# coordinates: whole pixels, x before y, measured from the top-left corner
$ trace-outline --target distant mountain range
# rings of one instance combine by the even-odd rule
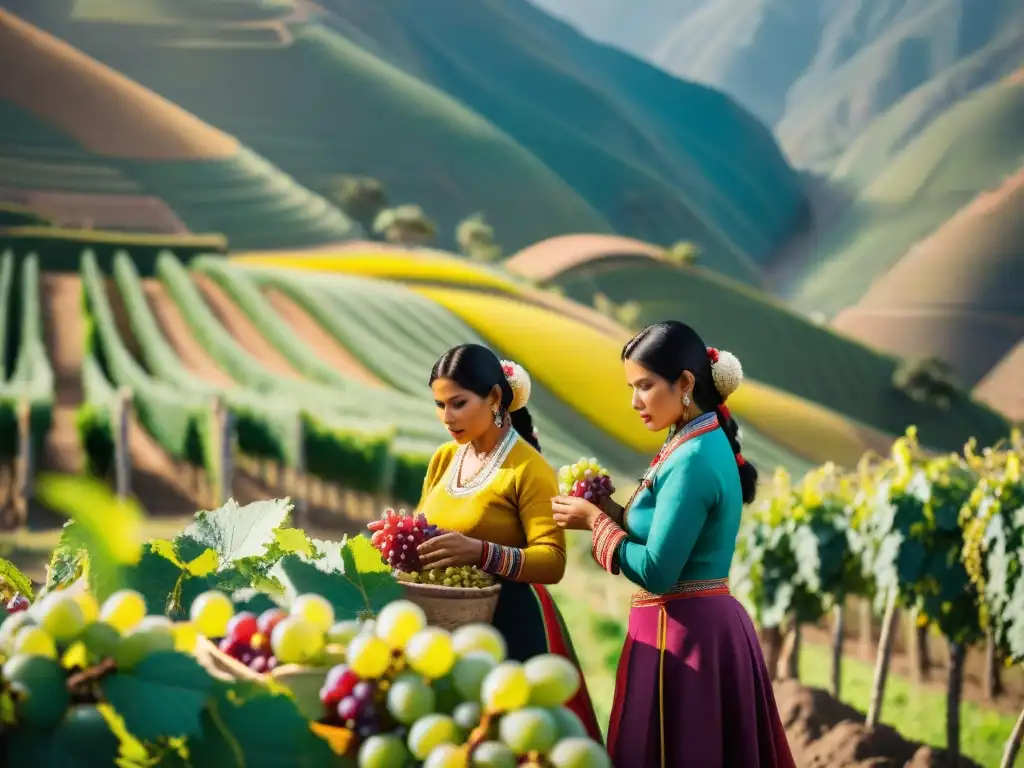
[[[481,210],[507,252],[549,236],[575,232],[623,232],[663,245],[685,238],[699,244],[707,264],[747,283],[761,284],[760,265],[800,222],[806,203],[801,182],[762,123],[719,91],[675,78],[642,61],[594,42],[523,0],[431,0],[429,14],[420,0],[323,0],[317,5],[297,0],[77,0],[1,0],[3,6],[94,60],[107,66],[234,139],[262,163],[265,179],[278,170],[318,197],[317,234],[300,232],[306,220],[286,202],[266,200],[304,246],[344,230],[323,206],[340,175],[368,175],[381,179],[394,203],[418,203],[438,223],[441,244],[452,248],[456,222]],[[50,115],[71,104],[77,78],[49,77]],[[0,99],[9,99],[12,125],[28,125],[41,111],[0,90]],[[255,248],[259,239],[244,234],[254,223],[240,213],[221,230]],[[207,196],[211,203],[242,200],[225,176]],[[18,64],[25,76],[50,71],[49,53]],[[141,186],[150,195],[175,183],[165,175]],[[98,97],[76,111],[79,121],[105,103]],[[13,136],[0,150],[16,151],[28,138]],[[136,163],[126,172],[136,184],[143,169]],[[192,216],[216,230],[216,217]],[[49,180],[74,176],[45,169]],[[284,245],[279,237],[268,240],[271,248]],[[144,109],[126,117],[142,120]]]
[[[908,121],[904,140],[963,96],[1024,66],[1024,3],[1014,0],[707,0],[646,0],[642,5],[624,0],[534,0],[539,6],[570,21],[589,36],[631,52],[678,76],[724,90],[774,129],[788,157],[800,167],[826,169],[878,117],[908,97],[915,100],[913,119]]]

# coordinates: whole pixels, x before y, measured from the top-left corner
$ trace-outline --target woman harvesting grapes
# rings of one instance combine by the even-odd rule
[[[624,510],[605,500],[600,508],[586,499],[568,495],[552,499],[555,521],[564,528],[591,529],[594,559],[608,572],[624,575],[642,588],[633,596],[626,642],[619,661],[615,697],[608,734],[608,749],[616,768],[667,768],[671,766],[791,768],[795,765],[783,729],[753,623],[741,605],[730,595],[727,583],[743,506],[755,498],[757,471],[741,454],[737,426],[724,403],[743,378],[739,362],[730,354],[707,347],[694,330],[674,320],[646,327],[624,346],[622,357],[634,408],[651,431],[669,430],[669,436]]]
[[[429,379],[438,413],[454,440],[438,448],[429,465],[418,512],[444,533],[425,540],[417,549],[420,569],[439,569],[475,566],[501,580],[503,584],[493,622],[507,642],[509,659],[524,661],[539,654],[556,653],[578,663],[561,616],[544,584],[555,584],[563,577],[566,561],[564,532],[553,522],[549,500],[559,492],[555,473],[539,453],[539,445],[527,407],[531,383],[525,371],[515,363],[503,362],[484,346],[469,344],[450,349],[436,361]],[[567,706],[577,714],[591,737],[601,742],[601,734],[585,684]]]

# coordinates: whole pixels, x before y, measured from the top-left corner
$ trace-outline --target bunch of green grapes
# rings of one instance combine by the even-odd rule
[[[615,490],[609,472],[599,464],[596,458],[581,459],[574,464],[562,466],[559,470],[558,476],[560,492],[564,495],[569,495],[581,498],[600,506],[604,500],[611,497]]]
[[[132,590],[117,591],[101,605],[82,583],[64,590],[48,593],[32,605],[8,615],[0,626],[0,656],[3,660],[0,688],[12,694],[16,725],[43,730],[52,729],[63,723],[81,733],[91,733],[102,741],[113,739],[89,687],[75,690],[76,674],[87,670],[130,671],[152,654],[167,651],[192,651],[196,636],[161,615],[149,615],[142,595]]]
[[[565,705],[580,688],[579,671],[566,659],[553,655],[538,656],[524,664],[508,661],[505,640],[491,624],[468,624],[452,632],[429,626],[420,606],[401,599],[386,606],[375,619],[355,623],[346,644],[346,661],[329,670],[320,693],[325,723],[346,728],[354,733],[353,752],[359,768],[504,768],[531,764],[553,768],[610,768],[609,757],[598,744],[587,738],[582,723]]]
[[[429,569],[410,573],[398,572],[399,580],[417,583],[450,587],[473,588],[482,589],[493,585],[495,581],[493,576],[477,567],[468,566],[450,567],[442,569]]]
[[[259,673],[268,673],[281,664],[319,665],[329,663],[342,655],[341,646],[352,634],[354,622],[336,622],[333,607],[325,597],[311,593],[298,596],[292,603],[290,610],[271,608],[258,615],[248,611],[236,612],[230,596],[213,589],[198,596],[191,606],[190,619],[197,632],[217,643],[221,651]]]

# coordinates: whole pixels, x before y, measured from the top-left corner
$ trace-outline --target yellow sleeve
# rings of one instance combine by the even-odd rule
[[[538,584],[556,584],[563,578],[566,565],[566,548],[564,531],[554,522],[550,500],[558,494],[557,478],[550,466],[538,455],[523,464],[516,477],[516,490],[520,519],[527,543],[523,549],[485,543],[482,568],[510,580]]]
[[[427,494],[442,478],[447,468],[454,453],[454,446],[450,443],[446,443],[438,448],[433,455],[428,465],[427,472],[425,477],[421,494],[420,505],[422,505],[424,498]]]

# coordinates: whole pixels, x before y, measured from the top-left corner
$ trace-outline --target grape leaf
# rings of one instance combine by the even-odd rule
[[[175,652],[159,652],[146,657],[131,671],[117,673],[104,679],[101,684],[105,698],[123,718],[127,730],[140,741],[153,741],[161,737],[178,736],[197,736],[201,731],[200,716],[213,690],[213,680],[192,656]]]
[[[71,572],[78,570],[79,553],[85,550],[90,569],[106,582],[116,583],[122,580],[126,567],[136,565],[141,558],[145,515],[135,500],[119,498],[108,486],[99,481],[75,476],[46,474],[38,478],[37,495],[44,504],[70,518],[72,522],[62,532],[63,555],[51,562],[51,566],[60,566],[61,573],[56,576],[67,579]]]
[[[14,594],[19,593],[31,600],[33,596],[32,581],[26,576],[12,563],[6,559],[0,558],[0,594],[5,600],[9,600]]]
[[[0,755],[0,764],[7,766],[31,766],[35,768],[109,768],[114,765],[117,752],[117,740],[111,736],[109,730],[105,734],[111,738],[104,738],[102,732],[84,732],[81,727],[69,726],[65,721],[53,732],[24,727],[11,731],[4,755]]]
[[[284,556],[270,573],[284,586],[284,602],[289,603],[300,594],[312,592],[322,595],[331,603],[339,620],[356,618],[366,612],[376,613],[386,604],[402,597],[403,590],[366,537],[347,537],[341,542],[330,542],[314,539],[313,544],[318,553],[314,558],[295,554]]]
[[[277,541],[277,530],[287,525],[293,506],[289,499],[277,499],[254,502],[241,508],[232,498],[222,507],[213,511],[198,512],[195,520],[182,534],[177,543],[179,556],[190,561],[208,549],[216,550],[219,558],[218,568],[222,568],[242,560],[260,560],[266,555],[268,547]]]
[[[227,695],[214,698],[202,718],[202,735],[189,741],[190,763],[195,768],[329,768],[350,765],[333,753],[326,741],[315,735],[306,719],[300,715],[293,701],[285,695],[261,694],[240,702],[234,697]]]

